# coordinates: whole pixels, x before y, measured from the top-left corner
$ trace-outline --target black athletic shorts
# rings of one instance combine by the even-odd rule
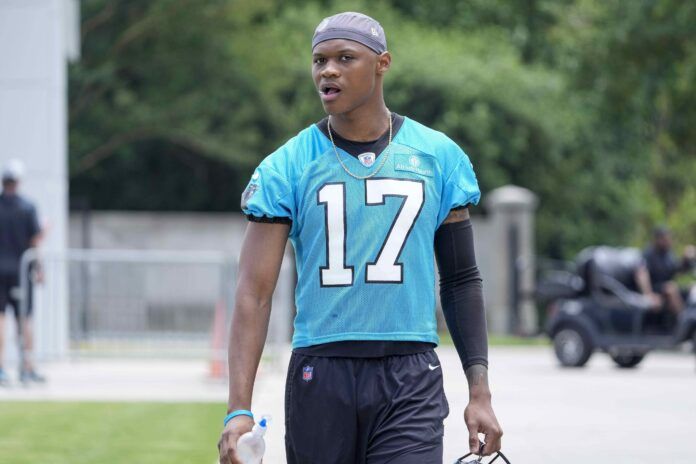
[[[0,314],[4,314],[8,304],[12,306],[16,320],[19,320],[19,313],[20,309],[19,298],[20,289],[19,284],[19,279],[17,275],[7,274],[0,274]],[[26,308],[27,312],[27,316],[31,316],[32,312],[32,295],[31,282],[27,293],[28,303]]]
[[[287,463],[293,464],[443,464],[443,420],[450,412],[443,388],[442,368],[435,352],[431,350],[416,354],[388,356],[380,358],[348,358],[311,356],[293,352],[289,365],[285,396]]]

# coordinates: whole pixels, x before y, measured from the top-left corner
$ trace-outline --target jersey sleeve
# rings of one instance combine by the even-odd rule
[[[294,215],[294,196],[291,182],[286,175],[281,174],[279,167],[274,165],[273,155],[267,158],[257,167],[241,197],[241,209],[248,219],[256,222],[291,223]]]
[[[441,207],[438,218],[438,224],[442,223],[452,209],[470,204],[478,204],[481,195],[473,166],[468,156],[458,146],[454,145],[450,149],[449,164],[455,167],[444,173],[446,177],[444,183],[441,203]]]

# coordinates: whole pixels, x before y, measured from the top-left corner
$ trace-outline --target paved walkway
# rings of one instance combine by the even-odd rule
[[[548,347],[491,349],[491,381],[496,412],[505,431],[504,450],[514,464],[547,463],[561,462],[565,464],[610,463],[632,464],[662,462],[673,464],[693,464],[696,460],[696,362],[691,355],[653,352],[637,370],[628,371],[615,369],[606,355],[596,354],[586,369],[568,370],[558,368]],[[205,401],[225,403],[227,383],[208,379],[206,363],[190,361],[83,360],[76,362],[56,363],[45,366],[44,371],[51,380],[47,385],[27,388],[16,385],[0,390],[0,401],[42,400],[153,401]],[[283,439],[283,421],[284,361],[278,365],[262,365],[254,398],[254,412],[271,414],[274,420],[268,435],[267,463],[275,464],[284,462]],[[467,400],[466,382],[453,348],[439,349],[451,411],[446,423],[445,463],[449,464],[466,451],[467,433],[461,416]]]

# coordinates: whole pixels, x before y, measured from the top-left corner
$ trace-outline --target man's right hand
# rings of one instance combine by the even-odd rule
[[[222,464],[242,464],[236,454],[237,440],[245,433],[251,431],[254,425],[254,421],[251,417],[242,415],[234,418],[227,424],[222,433],[218,445],[220,458],[218,463]]]
[[[230,326],[230,334],[228,347],[229,393],[227,407],[231,410],[250,410],[254,382],[266,339],[270,317],[272,299],[279,275],[290,230],[290,224],[249,222],[240,253],[235,294],[235,303]],[[237,455],[237,442],[241,435],[252,430],[254,423],[252,418],[247,416],[238,416],[229,421],[224,429],[218,445],[221,464],[241,464]]]
[[[660,294],[656,293],[651,293],[647,295],[648,300],[650,303],[652,309],[655,310],[660,310],[663,306],[664,302],[662,297]]]

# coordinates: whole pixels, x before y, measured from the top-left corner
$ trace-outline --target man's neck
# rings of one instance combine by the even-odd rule
[[[345,139],[358,142],[363,141],[372,141],[380,137],[389,127],[390,112],[381,98],[375,105],[364,105],[350,112],[330,116],[330,120],[331,130]]]

